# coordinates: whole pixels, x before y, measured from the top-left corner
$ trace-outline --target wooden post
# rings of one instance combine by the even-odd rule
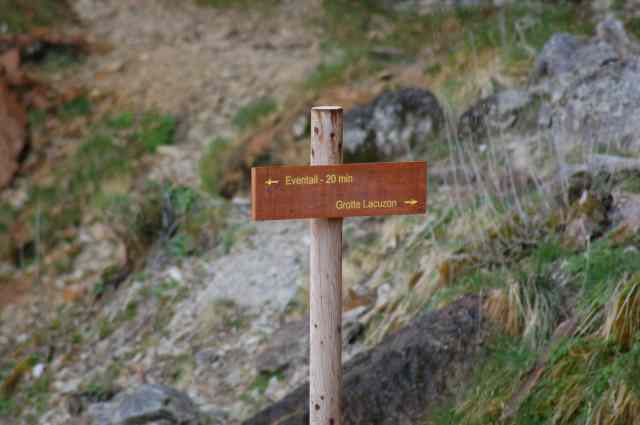
[[[341,327],[342,323],[342,218],[311,219],[310,286],[310,394],[309,416],[311,425],[341,425],[342,349]],[[328,106],[311,108],[311,142],[310,165],[342,164],[343,112],[342,107]]]

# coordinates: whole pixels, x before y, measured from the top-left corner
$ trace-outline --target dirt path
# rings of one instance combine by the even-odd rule
[[[155,109],[178,115],[182,124],[177,146],[165,160],[159,162],[151,174],[154,178],[168,177],[186,184],[197,184],[197,161],[205,145],[216,137],[231,137],[235,134],[230,121],[240,107],[262,96],[271,96],[281,104],[294,87],[293,82],[300,81],[319,61],[318,45],[309,24],[310,17],[321,9],[319,0],[298,1],[290,0],[280,2],[271,11],[259,10],[220,9],[200,7],[189,1],[177,2],[166,0],[139,0],[132,2],[117,0],[75,0],[74,8],[92,38],[110,44],[114,49],[105,55],[92,58],[79,74],[75,82],[88,87],[96,94],[111,94],[122,108]]]

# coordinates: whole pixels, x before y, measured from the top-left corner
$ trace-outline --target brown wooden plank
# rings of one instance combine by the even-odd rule
[[[269,220],[315,218],[331,218],[357,216],[372,216],[410,214],[423,214],[426,210],[426,197],[427,177],[425,160],[399,163],[365,163],[319,166],[300,166],[254,167],[252,171],[252,215],[254,220]]]

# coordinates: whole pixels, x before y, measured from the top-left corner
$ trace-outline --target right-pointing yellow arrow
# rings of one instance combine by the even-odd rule
[[[418,201],[414,199],[409,199],[411,200],[404,201],[404,203],[412,206],[417,204],[418,202]]]

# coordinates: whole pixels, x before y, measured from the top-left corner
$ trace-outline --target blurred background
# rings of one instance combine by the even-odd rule
[[[344,304],[345,424],[640,424],[640,415],[640,69],[640,2],[631,0],[0,0],[0,424],[307,424],[309,235],[307,221],[253,222],[250,218],[250,168],[257,165],[309,164],[309,108],[320,104],[340,105],[345,109],[344,162],[429,161],[428,215],[347,219],[344,224]]]

